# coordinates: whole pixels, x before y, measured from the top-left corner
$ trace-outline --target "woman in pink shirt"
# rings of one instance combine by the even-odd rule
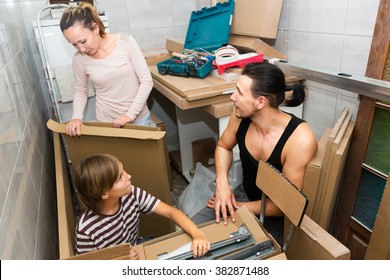
[[[99,122],[112,122],[113,127],[119,128],[128,123],[143,125],[151,125],[155,124],[150,120],[150,113],[146,103],[153,85],[153,81],[145,59],[137,43],[131,35],[105,33],[105,28],[98,14],[92,5],[84,2],[77,6],[72,6],[63,13],[60,23],[60,27],[65,38],[77,49],[72,61],[74,80],[72,86],[74,90],[73,107],[73,114],[71,120],[67,123],[66,133],[71,136],[80,135],[80,131],[83,120],[83,113],[87,102],[89,82],[91,80],[95,89],[96,101],[96,117]]]

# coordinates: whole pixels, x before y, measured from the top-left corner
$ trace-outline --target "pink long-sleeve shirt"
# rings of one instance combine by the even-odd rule
[[[83,119],[83,113],[87,102],[88,94],[88,85],[90,79],[95,87],[96,103],[96,117],[98,121],[105,122],[111,122],[119,116],[125,114],[134,120],[141,118],[147,114],[149,110],[146,104],[148,98],[153,87],[153,81],[145,59],[137,43],[131,35],[124,35],[118,34],[118,39],[117,44],[112,53],[104,59],[95,59],[83,54],[76,52],[73,58],[73,72],[74,80],[72,85],[74,90],[73,109],[72,119]]]

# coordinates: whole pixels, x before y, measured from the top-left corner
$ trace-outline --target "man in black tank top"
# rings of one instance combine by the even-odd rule
[[[305,92],[302,85],[286,86],[283,72],[273,64],[265,63],[252,63],[245,66],[236,87],[236,91],[231,95],[231,99],[234,103],[234,110],[224,131],[218,142],[215,152],[216,168],[216,193],[208,202],[206,208],[192,218],[197,224],[214,218],[218,223],[221,217],[226,225],[230,214],[232,222],[236,221],[234,211],[239,207],[244,205],[255,214],[259,215],[261,207],[261,192],[256,185],[257,168],[259,160],[265,160],[285,175],[296,187],[301,188],[306,166],[317,152],[317,140],[307,123],[293,115],[282,111],[278,108],[283,102],[285,106],[298,106],[305,100]],[[235,189],[233,193],[228,179],[228,175],[232,159],[232,150],[238,144],[243,171],[243,183]],[[281,211],[272,201],[267,200],[265,215],[265,226],[267,230],[267,217],[284,217]],[[292,91],[291,98],[285,99],[285,91]],[[283,231],[278,235],[283,237]]]

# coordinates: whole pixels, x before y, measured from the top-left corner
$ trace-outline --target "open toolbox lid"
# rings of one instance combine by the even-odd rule
[[[215,4],[217,5],[207,8],[202,8],[201,10],[192,12],[184,44],[185,49],[200,51],[205,51],[211,52],[219,48],[228,43],[234,8],[234,0],[229,0],[229,1]]]

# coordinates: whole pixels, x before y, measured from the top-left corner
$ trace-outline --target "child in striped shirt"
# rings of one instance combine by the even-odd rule
[[[76,253],[79,254],[123,243],[129,243],[136,246],[139,236],[140,213],[155,213],[172,220],[193,238],[191,247],[194,257],[204,256],[210,248],[210,243],[203,233],[183,212],[165,203],[143,190],[131,184],[131,176],[123,169],[123,165],[116,157],[106,154],[102,154],[89,157],[80,162],[75,174],[75,183],[78,196],[87,209],[82,215],[77,224],[76,231]],[[130,259],[139,259],[139,254],[130,247]]]

